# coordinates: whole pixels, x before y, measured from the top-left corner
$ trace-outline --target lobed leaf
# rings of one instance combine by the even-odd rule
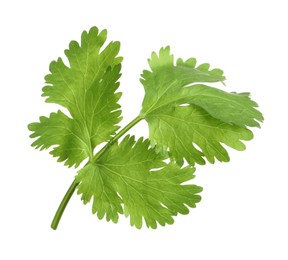
[[[81,45],[74,41],[70,42],[69,49],[65,51],[70,67],[66,66],[61,58],[55,61],[50,64],[50,74],[45,77],[47,85],[43,89],[43,96],[47,97],[46,102],[58,104],[68,109],[70,116],[68,116],[59,110],[57,114],[53,113],[48,117],[42,117],[38,123],[33,123],[29,125],[29,129],[34,132],[31,136],[33,138],[38,138],[32,145],[38,148],[48,148],[55,145],[51,153],[54,156],[59,157],[58,161],[66,161],[65,165],[77,167],[84,159],[88,157],[92,158],[94,149],[97,145],[110,139],[116,132],[119,128],[118,124],[121,119],[120,105],[117,103],[122,93],[116,93],[119,86],[118,80],[120,76],[121,64],[122,57],[117,57],[120,46],[120,42],[111,42],[103,49],[107,34],[106,30],[99,32],[96,27],[92,27],[89,32],[83,31],[81,38]]]
[[[54,146],[53,150],[49,153],[58,158],[58,162],[66,161],[65,165],[70,166],[69,167],[75,164],[75,168],[86,158],[90,156],[91,151],[91,147],[89,145],[90,138],[81,122],[72,119],[67,116],[59,110],[57,113],[51,113],[49,118],[42,116],[39,122],[29,124],[28,129],[34,133],[29,136],[33,138],[39,137],[31,145],[42,150]]]
[[[199,192],[201,192],[202,188],[194,185],[184,183],[194,178],[194,168],[190,166],[183,168],[172,162],[167,164],[163,161],[163,157],[155,152],[155,149],[149,148],[149,141],[141,138],[136,142],[133,137],[126,136],[120,144],[115,144],[98,160],[94,163],[90,163],[77,173],[76,181],[80,183],[78,187],[78,194],[82,194],[82,199],[86,205],[93,197],[93,203],[92,210],[101,220],[106,214],[106,219],[117,223],[119,214],[125,214],[125,216],[130,216],[130,221],[131,225],[141,229],[143,219],[145,220],[147,227],[157,228],[157,222],[161,225],[170,224],[174,223],[173,216],[179,214],[188,214],[189,210],[188,207],[195,207],[200,200]]]
[[[146,118],[149,125],[150,138],[152,145],[158,144],[157,148],[163,155],[167,154],[167,148],[169,148],[169,156],[173,158],[182,166],[184,158],[191,166],[197,163],[202,165],[205,164],[205,157],[210,163],[214,163],[216,158],[221,162],[229,162],[229,156],[227,150],[223,147],[222,143],[237,150],[244,150],[245,146],[240,140],[251,140],[253,136],[252,132],[246,128],[240,127],[236,125],[228,124],[212,117],[211,115],[201,108],[192,104],[187,106],[181,106],[169,107],[159,110]]]
[[[246,127],[260,127],[259,122],[263,122],[263,115],[256,109],[257,103],[251,100],[248,93],[230,93],[200,83],[224,82],[225,78],[221,69],[214,69],[210,70],[210,65],[206,63],[197,66],[196,58],[191,58],[184,62],[181,58],[174,65],[174,57],[170,53],[170,47],[160,49],[159,55],[153,52],[149,63],[151,71],[144,70],[141,80],[145,90],[145,95],[142,106],[141,115],[147,122],[149,126],[149,137],[156,148],[163,154],[168,154],[180,164],[182,164],[184,159],[191,165],[197,164],[205,164],[205,157],[209,162],[214,163],[216,158],[220,161],[229,161],[229,156],[222,143],[235,149],[240,150],[245,149],[245,145],[239,140],[251,140],[253,136],[252,132]]]

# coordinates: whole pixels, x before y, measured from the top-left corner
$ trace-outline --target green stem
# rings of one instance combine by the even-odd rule
[[[56,230],[60,221],[64,211],[67,205],[75,190],[79,183],[74,180],[67,191],[60,204],[55,214],[55,215],[51,224],[51,228],[55,230]],[[94,156],[92,160],[87,163],[89,163],[94,162],[102,156],[105,152],[108,149],[122,136],[127,132],[135,125],[144,118],[142,116],[138,116],[118,132],[101,150]]]
[[[55,230],[56,230],[63,213],[68,203],[76,188],[78,184],[75,180],[74,180],[66,193],[59,206],[51,224],[51,228]]]

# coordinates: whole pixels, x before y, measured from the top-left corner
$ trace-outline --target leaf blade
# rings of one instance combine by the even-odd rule
[[[30,136],[32,138],[37,138],[32,144],[33,147],[40,148],[40,150],[47,149],[53,147],[52,151],[50,152],[54,157],[58,157],[59,162],[65,161],[65,165],[72,167],[75,163],[75,167],[78,167],[83,160],[91,155],[92,151],[89,145],[89,137],[84,129],[82,124],[70,118],[63,113],[60,110],[56,113],[51,113],[49,117],[41,116],[39,122],[29,124],[28,129],[33,132]]]
[[[118,124],[122,120],[120,106],[118,102],[122,94],[117,91],[120,83],[118,81],[121,75],[121,64],[122,58],[117,56],[120,49],[120,42],[110,42],[105,48],[104,46],[107,36],[107,30],[99,31],[97,27],[92,27],[89,32],[83,31],[81,38],[81,45],[75,41],[71,41],[68,48],[65,52],[69,62],[69,66],[66,65],[60,57],[57,61],[52,61],[50,65],[50,74],[46,75],[45,79],[47,84],[43,89],[42,96],[46,97],[46,102],[51,103],[55,103],[67,108],[70,114],[70,119],[76,124],[81,125],[81,129],[82,133],[85,137],[86,146],[90,148],[83,152],[79,157],[83,161],[83,155],[92,159],[94,148],[101,143],[107,141],[114,135],[119,128]],[[71,147],[66,143],[58,141],[52,145],[59,145],[51,151],[54,156],[58,155],[60,161],[66,160],[69,166],[75,165],[77,167],[80,161],[74,155],[69,159],[70,154],[68,150],[75,149],[74,145],[81,136],[76,134],[74,140],[70,137],[71,143]],[[54,137],[58,140],[61,136],[61,130],[58,136],[55,132],[47,130],[44,134],[47,138],[41,139],[41,136],[32,134],[31,137],[38,137],[39,142],[48,141],[47,137],[50,132],[52,140]],[[62,127],[65,121],[67,130],[71,126],[71,122],[61,120]],[[36,130],[40,133],[41,123],[41,121]],[[49,141],[46,147],[51,147]],[[83,151],[83,149],[78,147],[77,149]],[[66,155],[63,157],[66,148]]]
[[[203,109],[194,105],[190,105],[184,107],[180,106],[176,107],[166,108],[155,113],[146,118],[149,126],[150,138],[153,145],[157,144],[157,149],[163,154],[167,153],[167,146],[170,150],[169,154],[173,158],[181,165],[184,158],[189,164],[193,165],[196,163],[203,165],[205,163],[204,157],[211,163],[215,163],[215,158],[222,162],[229,162],[229,156],[227,150],[220,144],[222,143],[235,149],[240,151],[245,149],[245,145],[240,141],[243,140],[247,141],[253,138],[252,132],[246,128],[228,124],[212,117]]]
[[[179,164],[183,164],[184,159],[193,166],[196,163],[201,164],[205,163],[204,157],[210,162],[214,164],[216,158],[220,161],[229,161],[229,156],[227,151],[221,144],[221,142],[237,150],[243,150],[246,146],[239,140],[251,140],[253,136],[251,131],[246,127],[260,127],[260,124],[263,120],[263,116],[256,108],[258,107],[257,103],[250,99],[249,93],[229,93],[219,89],[202,84],[202,83],[223,82],[224,78],[222,69],[211,69],[208,63],[201,64],[197,66],[197,62],[195,58],[191,58],[184,62],[181,58],[174,65],[174,57],[170,53],[170,47],[160,49],[159,54],[153,53],[149,62],[151,71],[144,70],[141,80],[145,90],[145,96],[142,105],[141,116],[147,121],[149,128],[149,137],[152,143],[161,154],[166,155],[171,155]],[[200,127],[200,131],[196,131],[199,126],[198,120],[205,120],[204,127]],[[215,132],[215,124],[222,126]],[[196,115],[195,119],[191,118],[191,114]],[[226,132],[227,136],[223,136],[222,132]]]
[[[79,171],[76,180],[80,182],[78,189],[78,194],[82,194],[82,200],[86,203],[93,198],[93,212],[102,218],[106,213],[106,219],[114,222],[118,222],[118,215],[123,213],[127,216],[130,216],[130,224],[140,229],[144,218],[147,227],[156,228],[158,224],[162,225],[174,223],[173,216],[179,214],[187,214],[189,211],[186,205],[190,207],[195,207],[200,200],[198,193],[203,189],[195,185],[187,184],[183,185],[184,182],[193,179],[195,169],[189,166],[185,168],[180,168],[177,164],[173,163],[167,164],[163,162],[163,157],[150,148],[147,140],[140,139],[136,142],[133,137],[128,136],[119,144],[115,144],[93,165],[91,164]],[[85,181],[92,177],[97,179],[97,185],[94,181],[93,189],[90,188],[91,182]],[[104,189],[109,196],[105,197],[98,192]],[[113,203],[109,202],[107,198],[113,198]],[[150,171],[156,168],[162,168],[154,171]]]

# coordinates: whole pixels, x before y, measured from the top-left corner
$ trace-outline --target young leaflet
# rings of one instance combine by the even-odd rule
[[[150,70],[144,70],[141,81],[145,89],[145,95],[140,114],[125,127],[119,130],[118,125],[122,118],[119,102],[121,95],[118,91],[122,57],[118,57],[120,42],[111,42],[105,47],[107,31],[92,27],[89,32],[83,31],[80,44],[73,40],[65,52],[69,62],[69,66],[60,58],[50,64],[50,74],[45,77],[47,85],[43,89],[42,96],[46,97],[46,102],[59,104],[68,110],[70,114],[65,114],[61,110],[51,113],[49,117],[42,116],[39,121],[28,125],[32,138],[37,138],[31,145],[41,150],[51,148],[50,153],[68,166],[77,168],[88,157],[88,162],[77,174],[61,203],[50,227],[56,229],[67,204],[75,189],[85,204],[92,201],[92,210],[101,220],[105,216],[108,221],[118,222],[119,213],[130,217],[130,224],[141,229],[144,220],[147,227],[155,228],[159,225],[172,224],[177,213],[188,214],[188,207],[194,208],[200,200],[201,187],[185,183],[194,178],[195,164],[205,164],[205,160],[213,164],[216,160],[225,162],[229,161],[229,154],[222,144],[238,150],[245,150],[242,140],[251,140],[254,134],[246,127],[258,127],[263,120],[262,114],[256,109],[257,104],[251,100],[248,93],[230,93],[209,86],[203,83],[222,82],[226,79],[220,69],[209,70],[209,64],[196,65],[196,59],[191,58],[186,61],[179,59],[175,63],[169,47],[163,48],[157,54],[153,52],[149,62]],[[146,120],[149,128],[149,139],[137,139],[128,135],[124,136],[131,128],[141,120]],[[107,143],[98,153],[94,152],[95,148],[103,142]],[[118,140],[124,135],[123,141]],[[185,160],[188,166],[183,166]]]

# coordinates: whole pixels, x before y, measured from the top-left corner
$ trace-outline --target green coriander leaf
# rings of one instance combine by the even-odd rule
[[[214,163],[216,157],[220,161],[229,161],[229,157],[227,152],[221,143],[238,150],[243,150],[246,146],[239,140],[251,140],[253,136],[252,132],[246,128],[247,126],[254,127],[259,127],[259,122],[263,121],[262,115],[256,108],[257,104],[251,100],[248,93],[228,93],[219,89],[204,85],[199,82],[221,82],[225,79],[222,70],[218,69],[209,70],[210,65],[206,63],[196,66],[196,59],[191,58],[184,62],[182,59],[178,59],[174,66],[174,57],[170,53],[170,47],[160,49],[159,55],[153,53],[149,63],[151,70],[143,72],[141,81],[145,89],[145,94],[140,115],[148,121],[150,137],[152,144],[163,154],[170,154],[178,163],[182,164],[184,158],[189,163],[194,165],[194,163],[205,164],[204,156],[209,162]]]
[[[197,202],[201,199],[197,193],[201,192],[202,188],[195,185],[187,184],[182,184],[194,178],[194,168],[190,166],[183,168],[172,162],[167,164],[163,161],[163,157],[155,152],[155,150],[149,147],[149,141],[141,138],[136,142],[133,137],[126,136],[120,144],[115,144],[100,158],[94,163],[90,163],[80,170],[75,180],[80,183],[78,187],[78,194],[82,194],[82,199],[86,205],[93,198],[93,203],[92,210],[101,220],[106,214],[106,219],[114,222],[118,222],[118,215],[123,213],[130,218],[131,225],[141,229],[143,219],[145,220],[147,227],[157,228],[157,221],[160,225],[171,224],[174,222],[173,217],[179,213],[184,214],[188,214],[189,210],[186,206],[195,207]]]
[[[60,57],[57,61],[53,61],[50,65],[50,74],[45,77],[46,81],[48,85],[43,88],[43,96],[47,97],[46,101],[52,103],[58,104],[68,109],[71,115],[67,116],[58,110],[57,114],[53,113],[48,117],[42,117],[38,123],[33,123],[29,125],[29,129],[34,132],[31,137],[39,137],[32,145],[37,148],[46,149],[52,146],[56,145],[50,153],[54,156],[59,157],[59,161],[66,161],[65,164],[69,166],[78,166],[84,159],[88,157],[92,158],[94,149],[97,145],[110,139],[119,127],[117,125],[121,119],[120,105],[117,103],[122,93],[115,93],[119,85],[118,80],[120,76],[121,62],[122,58],[117,57],[120,46],[120,42],[111,42],[104,49],[107,34],[106,30],[99,32],[97,28],[93,26],[88,33],[84,31],[81,38],[81,47],[76,41],[72,41],[65,53],[69,61],[70,67],[66,66]]]
[[[253,127],[260,127],[259,122],[263,122],[263,115],[254,107],[258,107],[257,103],[249,98],[250,93],[229,93],[216,88],[211,87],[204,85],[198,84],[197,84],[184,88],[182,93],[186,98],[184,102],[186,101],[187,103],[196,105],[206,110],[209,114],[215,118],[219,119],[224,122],[233,124],[244,127],[248,126]]]
[[[190,104],[192,105],[184,106],[166,107],[161,110],[159,110],[146,118],[149,126],[151,144],[158,144],[157,148],[162,154],[166,153],[168,146],[170,153],[170,157],[175,158],[180,165],[183,164],[183,157],[189,164],[193,165],[196,163],[204,165],[206,161],[202,158],[205,156],[210,163],[214,163],[216,158],[222,162],[229,162],[229,156],[226,150],[221,143],[237,150],[244,150],[245,146],[240,140],[251,140],[253,136],[252,132],[246,128],[235,125],[225,123],[213,117],[200,107]]]
[[[51,151],[52,156],[59,157],[58,161],[63,161],[67,160],[65,164],[70,165],[76,164],[76,168],[85,158],[89,157],[90,145],[89,147],[90,138],[86,131],[84,127],[75,120],[71,119],[62,112],[58,111],[57,113],[51,113],[49,118],[45,117],[44,116],[40,117],[40,122],[30,124],[29,129],[34,132],[31,136],[32,138],[37,137],[39,138],[31,144],[37,148],[46,149],[54,145],[58,145]]]
[[[182,99],[187,99],[187,93],[182,93],[185,86],[197,82],[217,82],[225,80],[222,70],[216,69],[209,71],[209,64],[203,64],[195,68],[196,63],[196,59],[192,58],[186,61],[185,63],[179,60],[175,67],[173,55],[170,54],[170,48],[166,47],[161,49],[158,57],[156,53],[152,53],[151,61],[149,60],[151,71],[144,70],[143,72],[141,81],[145,90],[145,96],[143,101],[141,114],[146,115],[168,104],[181,103],[186,101]]]

